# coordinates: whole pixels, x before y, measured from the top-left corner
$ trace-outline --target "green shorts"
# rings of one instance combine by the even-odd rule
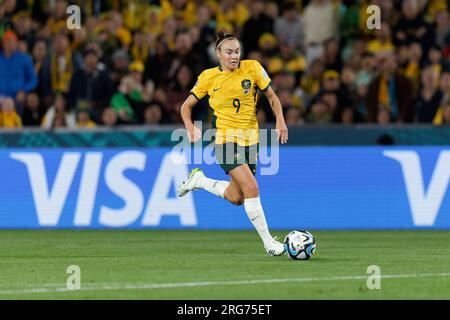
[[[224,144],[215,144],[215,154],[219,164],[225,172],[227,174],[233,169],[243,164],[247,164],[254,176],[256,173],[258,154],[259,144],[255,144],[250,146],[241,146],[235,143],[226,143]]]

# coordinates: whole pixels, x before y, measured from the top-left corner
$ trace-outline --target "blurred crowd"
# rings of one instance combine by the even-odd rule
[[[2,41],[0,53],[0,128],[18,128],[29,126],[48,128],[93,128],[99,126],[111,127],[127,124],[176,124],[181,122],[180,107],[202,70],[218,65],[214,47],[215,34],[220,30],[235,34],[242,42],[242,59],[256,59],[265,67],[272,79],[272,85],[281,100],[287,124],[291,126],[307,124],[356,123],[425,123],[437,125],[450,124],[450,0],[308,0],[286,1],[244,0],[81,0],[0,0],[0,37]],[[257,119],[261,124],[273,122],[274,118],[266,99],[262,94],[258,101]],[[73,3],[81,8],[81,29],[68,29],[67,19],[72,15],[65,10]],[[212,115],[206,96],[193,111],[194,120],[208,121]],[[369,5],[376,5],[381,9],[380,24],[366,10]]]

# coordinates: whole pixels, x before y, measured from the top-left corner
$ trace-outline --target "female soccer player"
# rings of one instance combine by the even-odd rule
[[[256,98],[259,89],[264,92],[276,117],[276,127],[278,134],[278,139],[284,144],[288,139],[288,132],[283,116],[281,102],[271,87],[271,80],[260,63],[254,60],[240,60],[241,50],[239,40],[232,35],[219,32],[216,41],[216,53],[220,62],[220,66],[202,71],[190,95],[183,103],[181,109],[181,115],[191,142],[199,141],[202,134],[200,129],[195,127],[191,119],[191,110],[204,95],[209,95],[209,102],[214,112],[212,123],[216,129],[215,142],[215,154],[221,166],[230,177],[230,182],[210,179],[198,168],[192,170],[188,179],[181,184],[178,189],[178,196],[182,197],[191,190],[204,189],[209,192],[225,199],[236,205],[244,204],[245,211],[263,241],[266,252],[270,255],[281,255],[284,251],[283,244],[272,237],[269,231],[260,199],[258,184],[254,176],[256,170],[257,154],[259,138],[256,114]]]

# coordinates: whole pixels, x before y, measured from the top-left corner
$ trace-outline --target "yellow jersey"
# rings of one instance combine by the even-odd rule
[[[254,60],[242,60],[237,69],[230,71],[225,71],[218,67],[207,69],[200,74],[196,83],[190,93],[199,100],[209,94],[209,103],[214,112],[212,120],[213,128],[217,128],[216,135],[216,144],[222,144],[228,142],[236,143],[242,146],[247,146],[255,144],[259,142],[258,121],[257,123],[256,112],[257,96],[258,90],[264,91],[269,87],[271,80],[267,73],[258,61]]]
[[[20,117],[15,111],[9,112],[0,111],[0,127],[7,128],[22,128],[22,122]]]
[[[372,40],[368,42],[367,46],[367,50],[369,53],[376,54],[380,54],[387,53],[395,51],[395,47],[392,42],[382,43],[378,40]]]

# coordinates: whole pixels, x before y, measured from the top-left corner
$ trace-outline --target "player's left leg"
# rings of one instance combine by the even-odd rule
[[[244,197],[239,185],[231,178],[230,182],[221,180],[216,180],[206,177],[200,168],[194,168],[191,172],[187,180],[182,182],[178,189],[178,196],[182,197],[190,191],[198,189],[203,189],[217,196],[225,199],[236,205],[240,205],[243,203]],[[226,173],[238,165],[236,162],[238,158],[244,161],[245,157],[245,148],[239,147],[232,143],[215,145],[215,152],[218,163]],[[234,157],[237,151],[240,157]],[[227,158],[228,153],[231,157]]]
[[[209,192],[224,199],[224,194],[230,183],[228,181],[218,180],[211,179],[205,176],[203,172],[200,168],[196,168],[191,171],[189,176],[187,180],[182,182],[177,191],[179,197],[182,197],[190,191],[198,189],[204,189]]]
[[[284,251],[284,245],[271,236],[266,220],[263,208],[262,207],[259,194],[259,188],[256,180],[247,164],[243,164],[231,170],[229,174],[232,178],[239,185],[244,197],[244,206],[248,217],[258,233],[264,244],[266,252],[270,255],[281,255]]]
[[[240,188],[240,187],[236,181],[231,177],[230,178],[230,183],[224,194],[224,198],[230,202],[236,205],[242,205],[244,202],[244,195]]]
[[[190,191],[198,189],[203,189],[215,195],[225,199],[232,203],[236,205],[242,205],[244,201],[244,196],[238,184],[231,178],[229,182],[221,180],[216,180],[206,177],[200,169],[197,168],[192,170],[190,175],[188,179],[181,184],[178,189],[178,195],[181,197],[188,193]]]

